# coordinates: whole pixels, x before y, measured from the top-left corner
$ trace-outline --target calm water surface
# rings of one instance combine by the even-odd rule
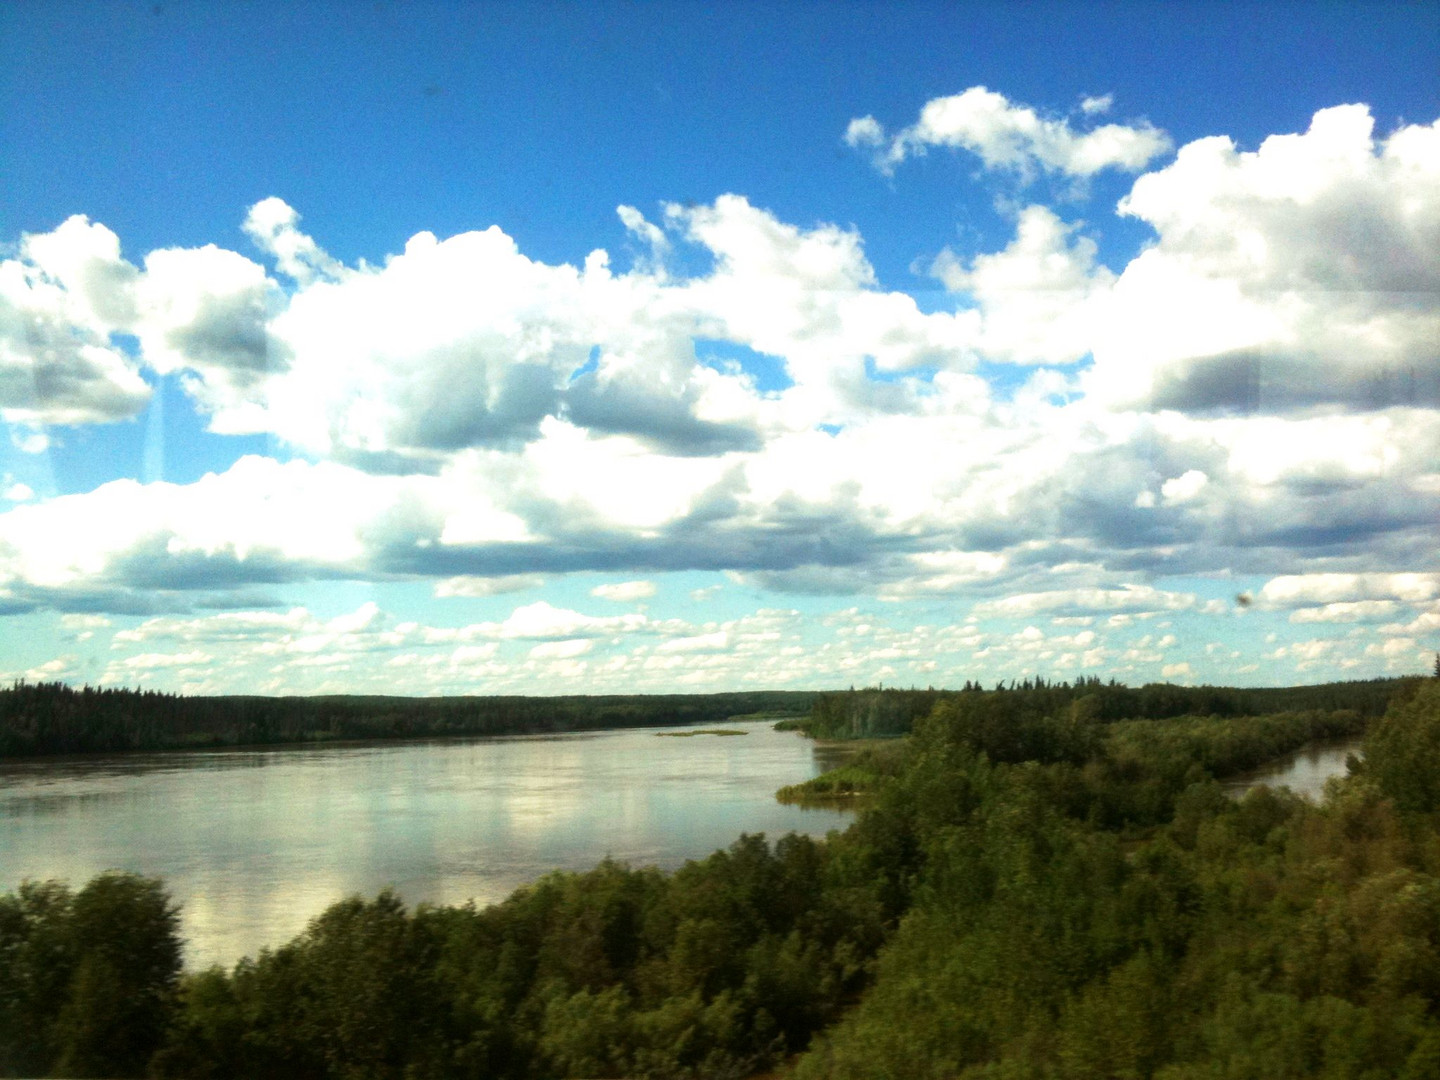
[[[1357,738],[1314,743],[1251,772],[1233,777],[1221,785],[1235,798],[1256,786],[1287,787],[1298,794],[1317,803],[1323,796],[1325,783],[1331,776],[1346,776],[1346,757],[1352,753],[1359,755],[1363,739]]]
[[[778,787],[810,778],[826,767],[824,755],[798,733],[773,731],[768,721],[727,725],[745,736],[660,737],[661,728],[576,734],[49,759],[0,764],[0,891],[11,891],[24,879],[63,878],[78,886],[99,871],[117,869],[161,876],[181,906],[187,965],[227,963],[289,939],[337,898],[393,887],[410,903],[492,903],[551,869],[586,869],[604,857],[671,868],[731,843],[743,832],[822,834],[850,823],[844,811],[783,806],[772,797]]]

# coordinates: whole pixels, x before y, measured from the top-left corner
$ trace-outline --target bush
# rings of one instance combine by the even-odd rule
[[[16,894],[0,897],[0,1072],[16,1075],[140,1076],[165,1037],[182,965],[177,912],[159,881],[130,874],[108,873],[96,877],[75,895],[60,882],[24,883]]]

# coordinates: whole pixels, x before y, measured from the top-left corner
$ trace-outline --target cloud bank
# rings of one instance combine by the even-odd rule
[[[1048,117],[979,87],[925,104],[916,123],[892,136],[869,116],[852,122],[845,137],[903,183],[900,165],[931,147],[963,149],[1003,176],[1085,179],[1107,168],[1140,175],[1112,212],[1146,225],[1153,238],[1117,269],[1101,262],[1093,222],[1038,203],[1016,209],[1013,238],[997,251],[936,250],[926,264],[949,298],[937,311],[880,282],[853,227],[791,224],[736,194],[702,205],[617,208],[621,228],[644,248],[627,269],[598,249],[577,266],[533,260],[498,226],[441,239],[423,232],[377,264],[343,265],[301,229],[300,214],[277,197],[255,204],[243,223],[258,259],[214,245],[156,250],[131,263],[114,232],[79,215],[22,241],[0,267],[0,411],[18,443],[52,426],[119,422],[146,409],[152,377],[173,374],[215,433],[272,435],[283,457],[247,457],[190,485],[121,480],[51,500],[8,478],[0,528],[0,603],[8,611],[187,612],[199,604],[245,608],[258,589],[310,581],[424,581],[438,598],[490,598],[575,572],[609,575],[591,594],[610,605],[650,600],[655,574],[724,571],[746,588],[894,601],[956,596],[975,619],[1113,619],[1221,612],[1202,598],[1149,584],[1156,577],[1267,578],[1257,610],[1290,612],[1294,622],[1403,628],[1388,639],[1421,640],[1437,597],[1431,585],[1400,586],[1435,565],[1440,477],[1440,126],[1408,123],[1379,136],[1364,105],[1322,109],[1304,132],[1272,136],[1248,151],[1219,136],[1171,149],[1167,136],[1145,123],[1092,125],[1111,100],[1087,98],[1076,119]],[[598,633],[639,634],[641,615],[556,616],[530,605],[509,617],[556,627],[535,637],[533,662],[590,663]],[[686,626],[649,658],[720,655],[737,638],[719,626]],[[1052,653],[1093,659],[1099,645],[1076,640]]]

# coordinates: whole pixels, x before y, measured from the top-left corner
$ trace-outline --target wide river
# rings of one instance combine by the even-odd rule
[[[227,963],[290,939],[330,903],[392,886],[408,903],[493,903],[552,869],[581,870],[608,856],[633,864],[671,868],[730,844],[745,832],[822,834],[849,825],[849,813],[781,805],[773,798],[776,788],[807,779],[832,766],[831,754],[794,732],[775,732],[767,721],[723,725],[745,735],[662,736],[695,728],[650,728],[559,735],[341,744],[0,762],[0,892],[12,891],[25,879],[61,878],[78,887],[99,871],[118,869],[162,877],[180,907],[188,967]]]

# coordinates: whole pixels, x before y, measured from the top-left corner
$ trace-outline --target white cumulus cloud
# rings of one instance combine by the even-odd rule
[[[657,588],[654,582],[646,580],[637,580],[624,582],[603,584],[592,589],[590,594],[596,597],[617,602],[633,602],[650,598],[656,594]]]
[[[1328,404],[1360,409],[1400,405],[1435,408],[1440,400],[1440,224],[1440,127],[1409,124],[1378,140],[1367,107],[1352,105],[1320,110],[1305,133],[1269,137],[1254,151],[1243,151],[1225,136],[1202,139],[1182,147],[1172,165],[1140,177],[1119,210],[1152,225],[1159,239],[1124,267],[1097,322],[1088,392],[1116,405],[1201,411],[1276,412]]]
[[[121,257],[119,238],[108,228],[76,214],[49,233],[24,235],[17,257],[0,261],[0,417],[13,424],[72,424],[112,421],[133,416],[146,406],[150,393],[135,360],[113,344],[111,334],[132,328],[136,317],[134,290],[137,270]]]
[[[915,124],[887,137],[879,122],[868,116],[851,122],[844,137],[849,146],[873,150],[876,166],[888,173],[906,159],[934,146],[965,149],[979,156],[986,168],[1010,170],[1026,178],[1038,170],[1084,179],[1110,167],[1135,173],[1171,147],[1167,134],[1144,122],[1133,125],[1108,124],[1086,131],[1078,131],[1064,118],[1043,118],[1034,108],[1010,102],[1005,96],[978,85],[955,95],[933,99],[924,105]],[[1088,115],[1103,112],[1111,103],[1105,98],[1089,98],[1082,110]]]

